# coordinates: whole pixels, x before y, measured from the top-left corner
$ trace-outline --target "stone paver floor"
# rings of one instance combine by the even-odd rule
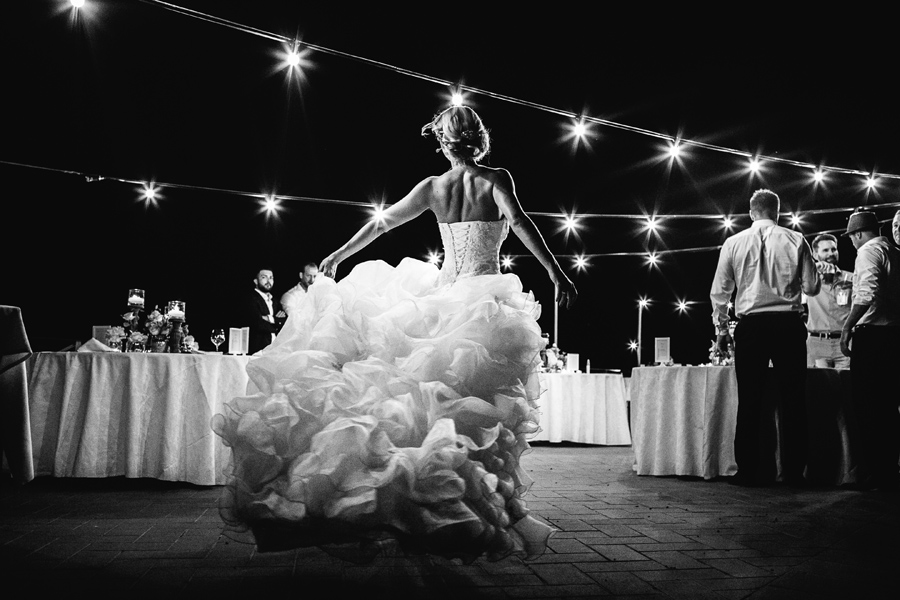
[[[0,496],[0,561],[6,590],[95,598],[263,597],[271,593],[298,598],[511,598],[746,599],[896,598],[900,566],[900,494],[849,491],[831,488],[739,488],[722,481],[634,476],[631,448],[538,444],[522,463],[536,481],[528,497],[530,510],[559,529],[544,557],[528,562],[512,558],[492,563],[480,559],[471,565],[435,558],[382,557],[367,566],[344,562],[316,548],[264,554],[224,536],[215,504],[221,488],[147,480],[108,479],[84,480],[41,478],[21,488],[4,482]]]

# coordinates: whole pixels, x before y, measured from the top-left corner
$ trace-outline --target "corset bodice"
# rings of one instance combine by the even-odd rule
[[[499,250],[508,233],[508,223],[505,218],[498,221],[469,221],[453,223],[439,223],[440,232],[444,249],[444,261],[441,269],[440,284],[452,283],[462,277],[477,275],[500,274],[499,257]]]

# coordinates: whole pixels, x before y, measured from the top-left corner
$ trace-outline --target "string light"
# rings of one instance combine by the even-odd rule
[[[723,219],[723,225],[726,229],[730,229],[729,230],[733,228],[734,223],[733,219],[729,216],[724,216]]]
[[[274,194],[265,194],[259,201],[260,208],[258,213],[265,214],[267,220],[273,217],[277,217],[281,207],[280,203]]]
[[[434,265],[438,265],[441,261],[441,254],[435,251],[430,251],[428,257],[428,262]]]
[[[513,259],[509,256],[507,255],[502,258],[501,263],[502,267],[506,269],[511,269],[513,265]]]
[[[574,126],[573,130],[573,134],[578,138],[583,139],[587,132],[587,127],[585,124],[583,119],[580,119]]]
[[[372,216],[372,220],[379,222],[384,222],[385,218],[385,206],[382,202],[382,204],[371,207]]]
[[[152,181],[147,183],[143,183],[141,188],[139,190],[141,193],[141,200],[144,200],[146,203],[156,205],[157,201],[160,197],[159,192],[159,188],[156,187]]]
[[[677,140],[673,140],[669,145],[667,152],[670,158],[675,159],[680,158],[682,152],[682,148],[680,144]]]
[[[669,135],[614,121],[586,115],[579,115],[557,108],[474,87],[458,85],[458,92],[466,91],[483,95],[499,100],[578,120],[585,128],[583,133],[587,134],[587,124],[592,123],[660,139],[671,140]],[[144,0],[160,7],[182,15],[221,25],[263,38],[289,44],[293,41],[287,37],[212,15],[159,0]],[[309,50],[349,59],[429,82],[450,87],[455,86],[453,82],[372,59],[319,45],[304,42],[304,46]],[[679,139],[679,146],[691,146],[718,152],[751,158],[754,172],[758,171],[760,161],[763,160],[813,169],[816,165],[777,156],[760,155],[752,156],[744,151],[695,140]],[[828,166],[821,166],[822,171],[858,175],[869,175],[859,170]],[[900,175],[882,174],[882,178],[900,179]]]
[[[756,157],[751,157],[749,164],[749,169],[751,173],[758,173],[760,169],[760,160]]]
[[[790,219],[791,221],[791,225],[795,227],[799,226],[801,222],[801,219],[799,215],[795,214],[793,214]]]
[[[573,214],[568,214],[563,216],[563,224],[562,229],[566,233],[566,240],[570,234],[577,233],[577,229],[579,225],[577,217]]]
[[[302,50],[299,49],[299,42],[295,40],[292,44],[285,44],[279,54],[281,61],[279,69],[287,69],[287,77],[290,78],[296,73],[298,77],[302,77],[304,69],[309,67],[312,63],[307,59],[310,52],[306,47]]]
[[[813,179],[816,184],[823,182],[824,178],[824,171],[820,168],[813,171]]]
[[[452,94],[451,99],[451,105],[456,107],[463,106],[464,102],[464,97],[462,93],[457,91]]]
[[[647,217],[646,229],[650,232],[655,233],[657,232],[658,220],[654,217]]]
[[[652,252],[651,252],[649,253],[648,254],[648,264],[651,266],[656,266],[659,259],[658,258],[656,253]]]
[[[632,340],[628,342],[628,348],[632,351],[637,351],[638,347],[638,345],[636,341]]]
[[[642,309],[646,308],[650,303],[649,299],[645,297],[641,297],[638,301],[638,306]]]
[[[676,308],[678,312],[683,313],[687,311],[688,307],[688,302],[684,300],[678,300],[676,303]]]
[[[866,185],[869,190],[872,190],[876,188],[877,178],[873,175],[868,177],[867,176]]]
[[[585,270],[588,265],[587,259],[582,255],[575,257],[575,265],[578,270]]]

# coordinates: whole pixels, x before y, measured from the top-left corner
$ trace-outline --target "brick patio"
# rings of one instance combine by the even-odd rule
[[[0,539],[5,588],[25,591],[97,597],[263,597],[272,592],[299,598],[333,597],[399,598],[691,598],[730,599],[895,598],[900,557],[900,494],[850,491],[830,488],[745,488],[693,479],[638,477],[631,472],[632,448],[539,444],[523,461],[536,483],[528,497],[531,511],[560,529],[543,558],[529,562],[513,559],[464,565],[441,559],[385,557],[365,566],[344,562],[314,548],[259,555],[252,546],[224,538],[216,507],[219,488],[146,480],[107,479],[87,480],[41,478],[21,488],[4,483],[0,497]]]

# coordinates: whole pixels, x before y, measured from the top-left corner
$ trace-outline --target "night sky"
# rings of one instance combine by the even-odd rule
[[[187,301],[187,321],[205,349],[212,349],[206,332],[235,324],[235,300],[261,265],[275,270],[277,295],[294,285],[302,263],[320,260],[351,236],[370,216],[362,206],[286,199],[276,219],[262,213],[257,199],[225,190],[352,202],[395,202],[422,178],[446,171],[447,162],[418,130],[449,102],[448,87],[372,64],[369,60],[535,104],[747,152],[870,172],[898,175],[895,48],[885,18],[782,14],[783,10],[745,4],[715,11],[606,7],[586,11],[546,3],[533,13],[520,4],[419,4],[411,14],[398,3],[360,9],[350,3],[246,2],[174,0],[174,4],[368,60],[309,50],[300,76],[278,69],[280,43],[135,0],[90,0],[76,15],[67,1],[14,0],[6,3],[0,31],[4,115],[0,146],[3,189],[1,303],[20,306],[35,350],[56,350],[89,337],[91,325],[118,323],[130,287],[146,288],[150,305],[178,298]],[[663,154],[664,140],[598,125],[580,145],[565,137],[572,118],[476,92],[465,97],[492,131],[494,148],[486,164],[510,170],[525,211],[561,214],[738,214],[735,231],[749,225],[747,201],[753,190],[767,186],[781,195],[784,213],[897,203],[900,180],[885,178],[869,191],[862,176],[830,173],[821,185],[812,185],[811,170],[772,162],[752,176],[743,156],[690,147],[675,164]],[[574,268],[572,255],[702,248],[719,245],[729,234],[717,220],[662,220],[659,235],[649,234],[636,219],[584,218],[572,236],[561,231],[561,219],[535,215],[535,222],[582,294],[574,311],[560,311],[559,345],[600,367],[629,369],[636,361],[626,344],[636,336],[638,296],[654,301],[644,316],[645,362],[652,359],[653,336],[670,336],[676,362],[703,363],[713,336],[708,295],[718,252],[671,253],[654,269],[641,257],[593,257],[583,272]],[[338,278],[360,261],[379,258],[396,265],[404,255],[424,258],[440,244],[434,217],[428,214],[383,237],[339,268]],[[512,269],[543,304],[542,329],[552,330],[552,287],[535,259],[520,256]],[[807,234],[844,228],[849,211],[804,216],[799,229]],[[140,200],[136,186],[115,179],[168,182],[155,206]],[[852,270],[854,249],[841,239],[841,267]],[[502,253],[524,254],[524,246],[511,234]],[[678,299],[694,302],[684,315],[674,309]],[[882,207],[878,217],[889,220],[896,208]]]

